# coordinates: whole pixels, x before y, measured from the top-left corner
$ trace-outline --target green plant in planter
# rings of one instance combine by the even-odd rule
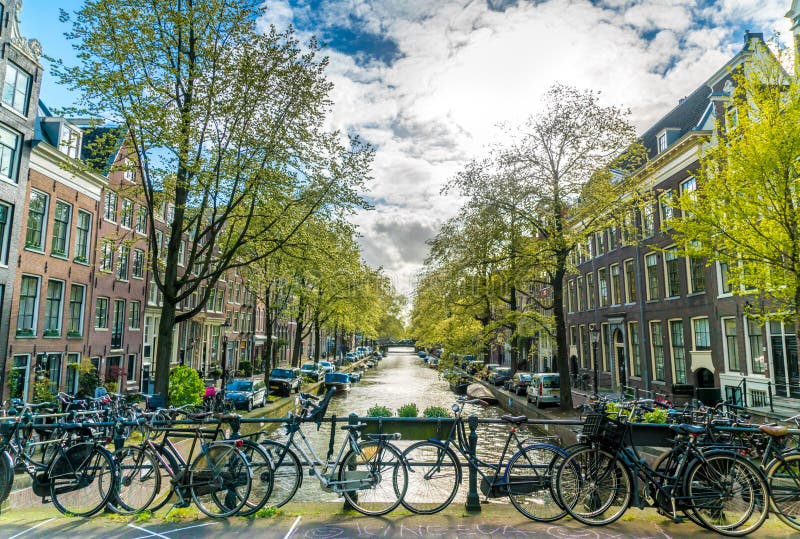
[[[388,407],[382,406],[376,404],[376,405],[372,407],[367,410],[367,417],[391,417],[394,415]]]
[[[33,385],[33,403],[51,402],[55,400],[55,397],[50,390],[50,380],[46,377],[41,377],[36,380]]]
[[[169,382],[169,401],[172,406],[180,406],[186,404],[200,404],[202,401],[202,395],[204,391],[204,384],[195,370],[188,366],[177,366],[170,371]]]
[[[615,402],[607,402],[605,408],[606,414],[609,418],[613,419],[617,419],[621,411],[621,407],[619,403]]]
[[[398,417],[418,417],[419,412],[416,403],[409,403],[400,407],[397,412]]]
[[[78,390],[78,396],[88,396],[93,397],[94,395],[95,388],[101,385],[101,381],[94,365],[89,358],[82,359],[78,368],[79,373]]]
[[[666,409],[661,408],[657,408],[652,411],[644,413],[644,420],[646,423],[663,424],[667,424],[668,412]]]
[[[423,416],[427,418],[445,418],[450,417],[449,410],[443,407],[439,406],[428,406],[423,412]]]

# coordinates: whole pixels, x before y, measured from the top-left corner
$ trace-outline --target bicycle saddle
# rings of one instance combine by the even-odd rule
[[[786,426],[766,425],[759,425],[759,431],[773,437],[782,437],[788,435],[788,429]]]
[[[522,424],[527,422],[527,416],[512,416],[507,414],[500,417],[500,419],[506,422],[517,425]]]
[[[696,435],[704,433],[706,431],[705,427],[701,426],[697,426],[688,424],[679,424],[675,425],[669,425],[670,429],[680,434],[692,434]]]
[[[366,434],[365,436],[369,439],[374,441],[383,440],[401,440],[401,433],[385,433],[383,434]]]

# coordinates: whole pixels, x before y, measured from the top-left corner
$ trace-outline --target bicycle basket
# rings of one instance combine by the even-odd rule
[[[622,447],[626,429],[626,424],[614,419],[609,418],[605,413],[589,413],[586,417],[583,427],[582,433],[583,437],[590,441],[605,447],[614,448]]]

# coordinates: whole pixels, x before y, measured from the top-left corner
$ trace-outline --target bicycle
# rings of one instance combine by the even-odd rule
[[[384,515],[399,506],[408,487],[408,472],[402,453],[391,441],[400,439],[400,434],[367,434],[367,441],[359,440],[359,433],[367,424],[348,424],[340,427],[348,433],[335,459],[330,461],[330,453],[325,463],[320,459],[301,428],[303,423],[314,422],[319,428],[335,388],[331,388],[321,401],[315,396],[301,392],[296,399],[301,408],[300,414],[289,413],[284,424],[289,438],[283,443],[265,439],[258,441],[267,451],[276,469],[271,504],[279,508],[292,498],[302,483],[303,465],[309,466],[309,475],[317,477],[324,490],[341,494],[353,508],[365,515]],[[301,437],[302,445],[296,440],[296,436]],[[302,462],[296,453],[302,456]]]
[[[23,469],[33,480],[33,492],[45,502],[48,495],[53,504],[62,514],[87,517],[103,509],[111,497],[116,486],[116,474],[112,456],[93,436],[84,423],[61,423],[38,428],[52,428],[57,435],[48,442],[53,450],[42,452],[42,460],[35,460],[26,447],[34,435],[33,418],[63,417],[63,414],[44,414],[33,416],[32,411],[52,407],[51,402],[38,405],[26,405],[20,417],[0,421],[0,473],[0,480],[5,481],[5,485],[0,485],[0,503],[7,496],[13,483],[15,469]]]
[[[452,407],[455,419],[446,440],[431,439],[414,443],[404,451],[411,478],[409,490],[402,502],[407,509],[418,514],[432,514],[441,511],[454,500],[462,479],[462,465],[457,452],[481,477],[481,489],[486,498],[508,496],[515,508],[528,518],[542,522],[553,522],[563,517],[566,513],[553,491],[552,479],[559,463],[569,453],[555,445],[527,439],[521,441],[517,434],[517,428],[528,421],[525,416],[514,417],[506,415],[500,418],[511,426],[501,454],[497,463],[487,463],[470,453],[462,412],[465,404],[486,404],[479,399],[468,400],[461,396]],[[512,439],[516,444],[516,452],[505,462]],[[488,469],[491,473],[484,473],[483,469]]]
[[[630,423],[623,419],[613,419],[604,413],[588,414],[582,436],[589,442],[586,446],[571,453],[561,464],[556,474],[555,483],[559,497],[570,516],[587,525],[605,525],[618,520],[631,505],[641,508],[653,506],[676,522],[683,522],[680,512],[690,515],[700,525],[725,535],[739,536],[751,533],[762,525],[769,513],[769,489],[762,473],[750,460],[735,451],[718,447],[702,447],[697,438],[706,432],[706,428],[684,424],[669,426],[676,434],[676,441],[661,469],[654,469],[638,453],[630,440]]]

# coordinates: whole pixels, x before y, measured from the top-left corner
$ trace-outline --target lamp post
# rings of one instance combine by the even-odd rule
[[[227,334],[227,330],[230,326],[230,322],[227,318],[220,326],[222,334],[222,340],[221,363],[222,375],[221,390],[224,395],[226,385],[227,371],[227,343],[228,339]]]
[[[597,324],[589,324],[589,331],[592,345],[593,355],[593,381],[594,385],[593,387],[595,396],[599,396],[599,389],[598,391],[599,380],[597,350],[598,343],[600,335],[600,329]]]

